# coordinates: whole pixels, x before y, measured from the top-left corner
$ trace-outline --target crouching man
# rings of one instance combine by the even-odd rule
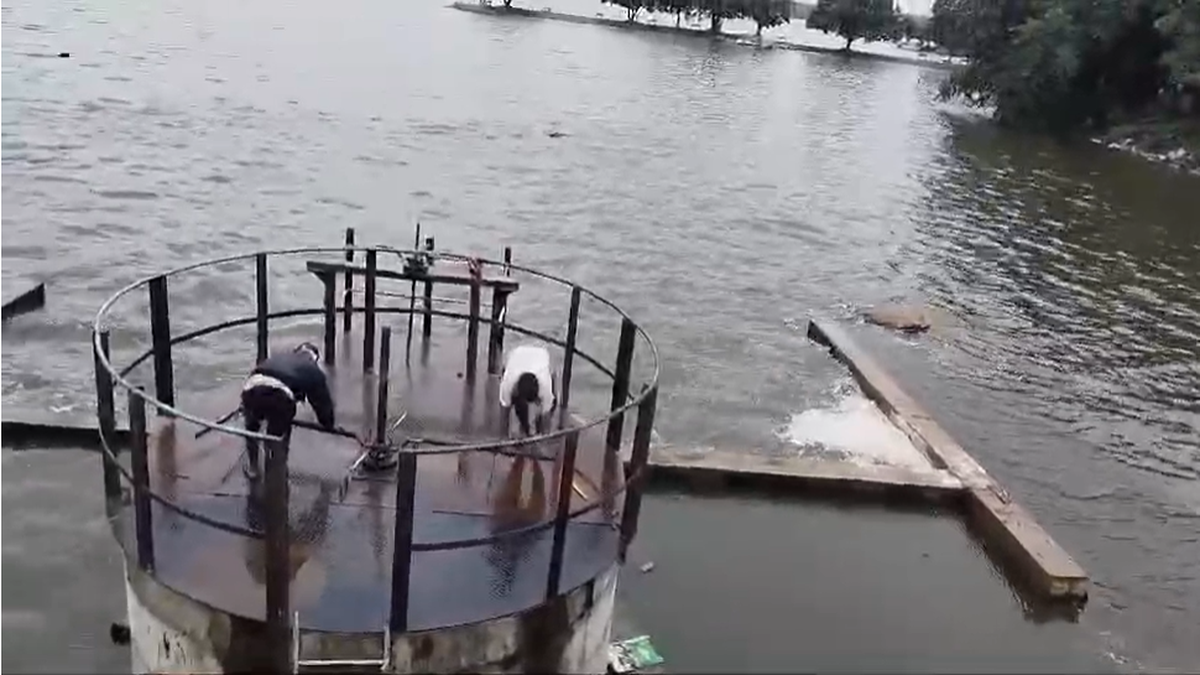
[[[308,402],[322,427],[333,432],[335,428],[335,410],[325,374],[319,364],[319,350],[306,341],[290,352],[270,356],[258,364],[244,384],[241,395],[242,412],[246,430],[257,433],[265,421],[267,434],[288,439],[299,403]],[[243,470],[248,478],[255,479],[260,475],[259,458],[259,440],[246,438],[246,459]]]
[[[549,350],[539,345],[520,345],[511,350],[507,355],[499,389],[500,404],[507,412],[510,407],[516,414],[522,435],[528,437],[532,435],[533,427],[540,434],[547,431],[550,414],[556,408],[556,403]],[[531,426],[531,412],[535,423]]]

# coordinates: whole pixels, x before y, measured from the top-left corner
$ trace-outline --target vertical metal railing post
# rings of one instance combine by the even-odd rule
[[[110,357],[110,339],[108,330],[103,330],[98,333],[99,351],[94,351],[94,361],[97,402],[97,413],[99,432],[105,446],[115,457],[120,451],[115,443],[116,420],[113,379],[110,372],[101,364],[101,353],[106,360]],[[114,514],[121,497],[121,489],[120,476],[115,463],[109,459],[108,453],[102,453],[102,466],[106,513],[110,517]]]
[[[652,388],[644,392],[644,397],[637,407],[638,413],[632,445],[632,450],[620,531],[619,558],[623,563],[628,548],[636,534],[647,469],[650,445],[657,402],[658,387],[656,383]]]
[[[354,274],[348,269],[344,272],[343,291],[343,332],[347,333],[351,331],[352,327],[353,308],[354,304],[353,297],[353,286]],[[345,232],[345,261],[347,266],[353,265],[355,254],[353,248],[355,244],[355,229],[348,227]]]
[[[469,295],[469,318],[467,338],[467,351],[466,374],[467,382],[473,382],[475,378],[477,369],[477,353],[478,349],[481,283],[481,270],[471,271]]]
[[[431,337],[432,323],[432,312],[433,281],[427,280],[424,284],[423,311],[423,338],[427,339]],[[434,237],[428,237],[425,241],[425,250],[432,254],[435,247],[435,241]]]
[[[365,292],[366,296],[364,301],[365,311],[362,362],[364,373],[369,372],[373,369],[375,358],[376,302],[377,262],[377,250],[371,247],[366,254],[367,268],[365,284]]]
[[[488,374],[495,374],[499,372],[499,364],[503,349],[507,304],[509,290],[501,285],[497,285],[493,290],[491,305],[487,362]],[[511,259],[511,247],[504,247],[504,275],[508,276]]]
[[[129,419],[131,442],[131,469],[134,492],[134,533],[136,542],[137,566],[144,571],[153,571],[155,566],[154,538],[150,494],[150,477],[148,463],[148,441],[146,411],[146,403],[138,391],[131,389],[128,394]]]
[[[322,275],[321,280],[324,286],[323,303],[323,325],[324,361],[326,365],[333,365],[335,361],[336,343],[336,326],[337,322],[336,309],[336,273],[331,272]]]
[[[257,356],[256,363],[265,360],[268,355],[269,331],[268,319],[269,311],[267,254],[260,253],[255,255],[256,281],[256,320]]]
[[[616,366],[614,373],[614,378],[610,410],[615,410],[625,405],[628,400],[629,383],[636,332],[636,326],[632,320],[624,318],[622,322]],[[619,449],[623,432],[624,412],[612,415],[607,430],[606,447]]]
[[[566,435],[560,473],[557,477],[556,506],[551,555],[545,597],[548,600],[558,595],[560,590],[566,537],[572,499],[579,435],[578,430],[573,430]]]
[[[379,370],[377,376],[377,389],[375,443],[381,446],[386,444],[386,437],[388,426],[388,401],[390,358],[391,326],[384,326],[381,331]]]
[[[416,290],[417,279],[414,275],[410,280],[409,307],[408,309],[405,354],[405,365],[410,363],[412,341],[415,316]],[[413,261],[420,260],[421,232],[421,226],[419,222],[416,224],[413,251]]]
[[[570,402],[571,386],[573,374],[573,363],[575,355],[578,329],[578,322],[582,290],[578,285],[574,285],[572,289],[567,330],[562,367],[558,407],[559,405],[559,428],[565,427],[569,414],[568,410]]]
[[[495,374],[499,372],[500,364],[500,359],[503,349],[508,292],[504,287],[498,285],[493,289],[491,305],[487,357],[487,374]]]
[[[157,276],[149,282],[151,325],[155,383],[155,399],[159,402],[173,407],[175,402],[174,391],[171,336],[167,282],[166,276]]]
[[[283,439],[266,442],[266,458],[264,494],[265,528],[264,536],[265,556],[265,612],[269,671],[278,674],[293,673],[290,618],[290,583],[289,562],[290,526],[288,518],[289,510],[289,486],[287,465],[289,433],[285,432]]]
[[[400,449],[399,454],[395,511],[394,544],[391,583],[391,598],[389,628],[392,635],[398,635],[408,630],[408,615],[411,565],[412,566],[413,522],[418,455]]]

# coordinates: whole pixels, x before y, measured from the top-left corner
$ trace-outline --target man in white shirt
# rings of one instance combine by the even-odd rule
[[[538,434],[546,432],[550,415],[557,406],[551,369],[551,359],[548,349],[539,345],[518,345],[507,354],[500,384],[499,398],[502,408],[515,410],[522,434],[527,437],[531,435],[530,413],[534,414],[534,426]]]

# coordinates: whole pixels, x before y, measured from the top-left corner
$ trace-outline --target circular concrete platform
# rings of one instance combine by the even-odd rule
[[[298,427],[293,432],[289,456],[291,605],[302,629],[343,633],[380,632],[388,624],[396,495],[395,470],[368,480],[346,478],[365,447],[352,439]],[[414,520],[414,544],[467,540],[552,519],[558,471],[556,462],[476,451],[419,455]],[[526,610],[545,601],[553,530],[545,529],[519,539],[475,547],[413,552],[407,630],[418,631],[477,622]],[[460,333],[436,331],[428,343],[415,338],[411,366],[405,366],[402,340],[395,340],[389,378],[389,426],[405,412],[392,439],[421,438],[468,443],[502,440],[504,412],[497,403],[498,376],[488,376],[482,363],[475,383],[462,376],[465,348]],[[258,621],[265,618],[265,548],[263,540],[213,528],[154,502],[151,512],[155,578],[175,591],[220,611]],[[197,436],[201,425],[152,415],[149,460],[152,491],[183,508],[223,522],[261,532],[261,491],[240,470],[244,440],[216,431]],[[575,512],[608,494],[610,502],[567,523],[561,590],[576,588],[610,568],[617,556],[619,505],[612,496],[624,482],[619,460],[605,451],[604,424],[581,432],[570,509]],[[361,366],[362,334],[338,331],[336,364],[327,370],[338,410],[338,424],[369,439],[375,426],[377,380]],[[237,407],[240,378],[192,394],[180,386],[178,408],[214,421]],[[127,550],[135,550],[133,508],[123,508],[116,527]],[[562,439],[539,448],[539,455],[559,457]],[[305,405],[297,418],[315,421]]]

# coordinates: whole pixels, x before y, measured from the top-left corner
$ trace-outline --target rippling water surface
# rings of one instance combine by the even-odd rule
[[[862,330],[863,338],[1096,577],[1098,588],[1085,619],[1119,657],[1153,669],[1200,664],[1200,184],[1130,159],[1005,135],[934,103],[940,72],[900,64],[753,50],[701,39],[462,14],[434,2],[268,3],[91,0],[13,1],[3,7],[3,276],[6,298],[31,277],[50,278],[48,309],[4,326],[3,394],[6,411],[88,415],[91,369],[87,341],[89,320],[105,297],[142,274],[210,257],[266,247],[337,244],[346,225],[370,241],[406,244],[416,219],[447,248],[488,254],[511,242],[519,261],[555,271],[603,292],[641,319],[658,341],[665,361],[659,432],[674,443],[779,449],[794,414],[836,403],[842,371],[802,337],[803,319],[813,312],[847,319],[862,305],[900,300],[938,304],[953,320],[918,342]],[[249,299],[244,272],[217,273],[178,287],[173,322],[198,325],[215,308]],[[206,364],[234,374],[245,364],[220,352]],[[299,298],[313,289],[293,275],[276,282]],[[135,329],[117,327],[114,342],[143,340]],[[549,330],[560,319],[528,310]]]

